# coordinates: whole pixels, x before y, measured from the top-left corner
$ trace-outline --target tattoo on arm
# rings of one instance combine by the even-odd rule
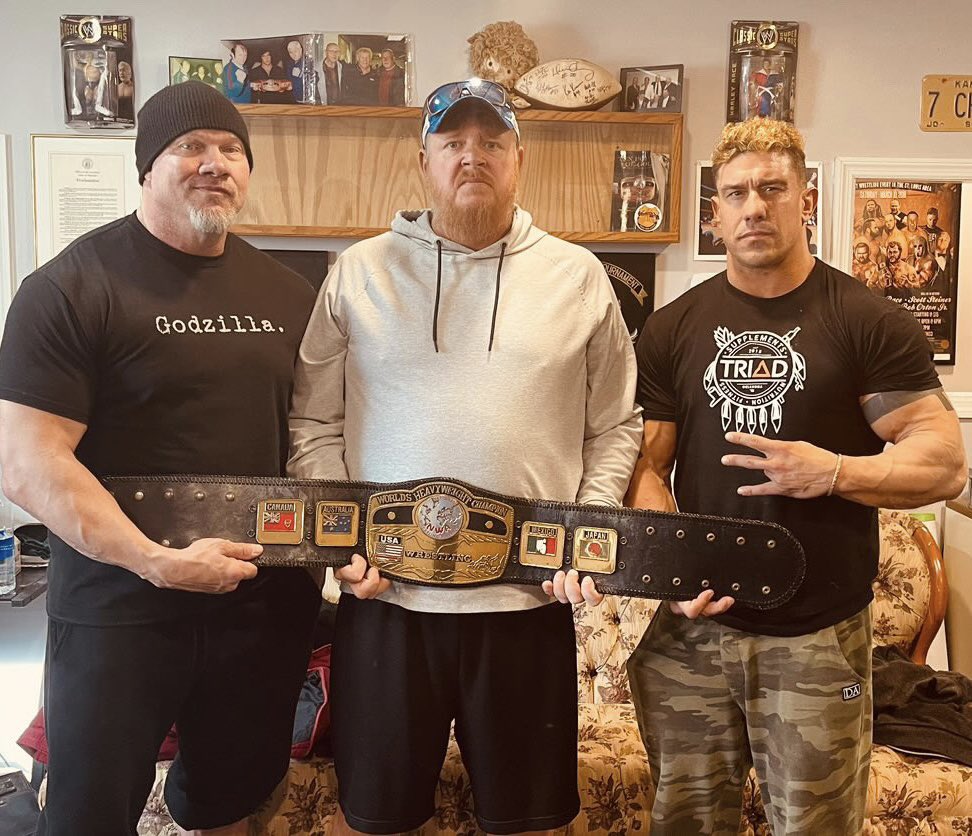
[[[868,423],[872,424],[886,415],[904,406],[928,396],[937,397],[947,411],[955,411],[942,387],[920,391],[896,391],[877,393],[863,404],[863,413]]]

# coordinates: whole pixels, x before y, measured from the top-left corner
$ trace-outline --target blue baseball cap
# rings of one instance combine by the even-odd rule
[[[520,133],[516,117],[505,88],[497,83],[474,77],[469,79],[445,84],[435,89],[427,98],[423,110],[423,125],[421,139],[424,148],[427,135],[438,131],[447,114],[458,104],[469,101],[479,101],[489,106],[506,128],[514,131],[519,142]]]

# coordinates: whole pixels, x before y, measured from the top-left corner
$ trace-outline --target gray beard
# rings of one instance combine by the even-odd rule
[[[193,229],[202,234],[209,235],[224,235],[237,217],[238,209],[225,209],[218,207],[198,208],[192,206],[189,210],[189,220]]]

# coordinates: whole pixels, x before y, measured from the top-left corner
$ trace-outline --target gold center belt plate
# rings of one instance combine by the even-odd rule
[[[513,535],[514,508],[493,499],[479,496],[462,486],[447,481],[428,481],[408,490],[393,490],[373,494],[368,501],[366,534],[368,562],[384,574],[428,583],[454,586],[480,583],[501,577],[506,567]]]

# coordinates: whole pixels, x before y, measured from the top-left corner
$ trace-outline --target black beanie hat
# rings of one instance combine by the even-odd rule
[[[141,185],[157,156],[176,138],[190,131],[200,129],[223,130],[233,133],[242,141],[251,171],[253,162],[247,127],[239,112],[229,100],[215,89],[199,81],[189,81],[164,87],[145,102],[137,115],[136,164]]]

